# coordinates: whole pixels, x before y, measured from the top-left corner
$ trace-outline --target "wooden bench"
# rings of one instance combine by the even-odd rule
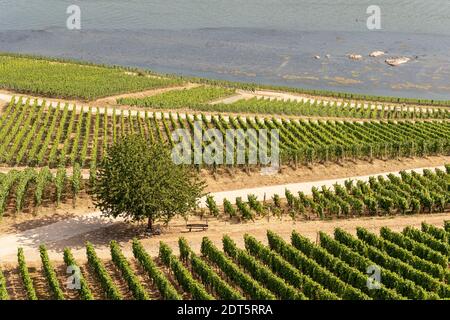
[[[187,224],[186,226],[187,230],[188,228],[190,233],[192,229],[202,229],[204,231],[208,228],[208,224]]]

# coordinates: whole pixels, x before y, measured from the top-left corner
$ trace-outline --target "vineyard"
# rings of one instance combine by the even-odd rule
[[[239,197],[231,201],[225,198],[221,204],[217,203],[212,195],[208,195],[205,202],[209,215],[216,218],[240,221],[246,221],[265,218],[288,216],[295,220],[304,220],[350,218],[367,216],[400,215],[422,213],[445,212],[450,209],[450,198],[448,194],[448,190],[450,183],[450,165],[446,165],[446,171],[438,169],[432,170],[424,169],[422,173],[401,171],[399,175],[389,174],[386,178],[382,176],[371,176],[367,182],[360,180],[346,180],[344,184],[334,184],[332,189],[322,186],[321,188],[313,187],[310,194],[306,194],[300,191],[297,195],[286,188],[284,195],[274,194],[271,199],[258,199],[254,194],[248,194],[246,200]],[[44,203],[58,206],[63,201],[71,199],[74,207],[77,197],[81,191],[87,191],[94,176],[83,178],[80,166],[76,163],[70,175],[65,167],[58,167],[55,171],[47,167],[36,169],[30,167],[22,171],[12,170],[5,174],[0,174],[0,218],[5,214],[9,215],[27,210],[37,211]]]
[[[450,100],[436,100],[381,96],[324,90],[320,90],[248,83],[193,77],[184,77],[177,75],[159,75],[147,70],[114,66],[100,65],[89,62],[66,59],[60,59],[30,55],[7,53],[0,53],[0,82],[2,88],[22,93],[28,93],[54,97],[90,100],[120,93],[133,92],[149,89],[175,85],[190,82],[232,90],[240,89],[249,91],[264,90],[302,94],[365,102],[387,103],[432,106],[450,106]]]
[[[256,89],[281,90],[277,87],[156,74],[138,69],[104,66],[72,61],[0,54],[0,88],[35,96],[92,101],[92,106],[17,96],[0,106],[0,204],[0,225],[3,219],[0,252],[0,300],[415,300],[450,300],[450,220],[437,227],[438,219],[450,212],[450,164],[443,165],[450,153],[450,101],[417,100],[298,89],[289,89],[290,93],[317,94],[322,96],[292,98],[288,92],[260,92]],[[164,210],[130,201],[131,205],[120,212],[119,218],[138,206],[140,219],[103,219],[106,212],[90,212],[100,208],[95,186],[101,186],[101,167],[110,147],[128,135],[139,135],[152,145],[165,143],[175,151],[189,147],[194,165],[186,163],[215,193],[194,196],[200,206],[183,215],[180,209],[163,209],[171,214],[149,216]],[[113,172],[125,174],[103,189],[119,201],[134,192],[140,198],[160,204],[171,201],[184,205],[186,201],[173,199],[196,188],[164,190],[189,176],[185,173],[167,183],[162,174],[146,186],[142,183],[123,192],[129,185],[118,187],[125,175],[141,182],[156,172],[177,172],[157,164],[151,156],[140,156]],[[272,171],[266,169],[264,151],[274,154],[274,133],[279,137],[279,167]],[[201,133],[202,140],[198,145],[178,135],[183,128],[192,138]],[[120,153],[128,160],[130,152],[137,155],[145,147],[144,143]],[[405,221],[375,230],[374,226],[394,218]],[[143,170],[133,167],[146,157],[154,161]],[[224,150],[210,151],[219,138],[225,138]],[[327,231],[315,234],[317,226],[328,224]],[[184,238],[175,233],[185,227],[190,233]],[[150,221],[149,228],[137,221],[145,216]],[[154,247],[147,246],[153,240],[162,241]],[[9,93],[1,93],[2,101],[11,97]],[[233,136],[231,150],[227,144],[231,132]],[[162,89],[151,95],[143,90]],[[196,158],[201,147],[203,159]],[[347,178],[359,175],[359,181]],[[286,182],[296,182],[284,189]]]
[[[340,99],[367,102],[403,104],[428,106],[432,105],[437,106],[450,106],[450,100],[437,100],[427,99],[407,98],[395,96],[379,96],[346,92],[341,92],[329,90],[312,89],[262,84],[235,82],[222,80],[193,77],[182,77],[187,81],[216,86],[221,86],[229,88],[246,90],[251,91],[262,90],[266,90],[280,92],[285,92],[318,96]]]
[[[182,83],[180,80],[150,76],[146,73],[136,75],[124,68],[114,68],[101,66],[85,65],[67,62],[50,61],[41,59],[40,60],[29,58],[4,55],[0,55],[0,87],[22,93],[61,98],[92,100],[102,97],[123,93],[140,91],[150,89],[177,85]]]
[[[111,260],[100,259],[91,243],[86,244],[86,259],[82,262],[76,261],[69,248],[64,249],[63,264],[49,260],[46,246],[39,246],[41,261],[40,267],[29,267],[22,249],[18,249],[18,268],[0,268],[0,299],[55,299],[59,300],[70,299],[92,300],[97,299],[120,300],[126,299],[145,300],[155,299],[234,300],[252,299],[257,300],[373,300],[436,299],[450,299],[450,271],[447,263],[450,253],[450,225],[447,221],[444,228],[423,223],[420,229],[407,227],[400,233],[385,227],[381,228],[379,235],[363,228],[357,228],[356,236],[338,228],[334,230],[334,237],[319,231],[317,244],[293,230],[290,243],[271,231],[267,232],[267,245],[248,234],[244,236],[244,248],[240,248],[228,235],[223,237],[221,250],[208,238],[204,236],[199,253],[195,253],[184,237],[178,240],[179,257],[166,244],[161,241],[158,258],[151,257],[136,238],[131,244],[133,257],[127,258],[115,240],[110,243]],[[378,278],[369,277],[370,270],[377,270]],[[19,278],[12,283],[11,277]]]
[[[118,104],[157,109],[189,109],[194,111],[217,112],[251,113],[256,114],[273,114],[295,116],[322,117],[336,117],[362,119],[450,119],[450,111],[442,108],[433,108],[379,105],[370,105],[366,106],[349,102],[340,103],[328,101],[313,102],[309,99],[302,99],[299,101],[288,101],[266,98],[241,99],[231,104],[217,103],[210,103],[234,94],[234,90],[221,87],[206,87],[202,86],[197,88],[172,91],[144,98],[121,98],[116,100]]]
[[[191,89],[175,90],[144,98],[119,98],[116,103],[141,107],[146,107],[158,109],[180,109],[185,108],[196,109],[210,101],[229,96],[234,94],[235,90],[218,87],[209,87],[202,86]]]
[[[77,196],[84,187],[85,182],[83,181],[80,166],[76,164],[73,169],[72,175],[68,175],[66,168],[60,167],[53,173],[47,166],[40,169],[28,168],[22,171],[12,170],[5,174],[0,173],[0,218],[5,214],[20,213],[26,209],[30,209],[34,212],[45,204],[54,204],[57,206],[63,201],[70,199],[75,207]]]
[[[391,215],[400,215],[420,213],[445,212],[450,209],[450,196],[448,190],[450,183],[450,166],[446,165],[446,173],[438,168],[434,171],[426,169],[420,174],[414,171],[410,172],[401,171],[399,176],[390,173],[386,179],[382,176],[370,177],[368,182],[360,180],[346,180],[344,185],[334,184],[332,189],[323,186],[319,189],[315,187],[311,190],[312,196],[306,194],[301,191],[296,195],[287,189],[283,196],[286,200],[282,202],[280,195],[276,194],[269,200],[259,201],[256,196],[249,194],[245,203],[241,198],[235,198],[235,206],[228,199],[224,199],[222,210],[211,195],[207,196],[206,203],[210,215],[216,217],[226,217],[244,221],[253,220],[257,218],[274,216],[279,218],[283,215],[288,215],[293,219],[300,219],[309,220],[314,219],[347,218],[366,216]]]
[[[213,106],[203,106],[197,109],[206,111],[211,108],[214,111],[275,114],[302,116],[333,117],[371,119],[450,119],[450,111],[446,109],[415,107],[414,108],[403,106],[399,107],[384,105],[370,105],[365,107],[361,104],[353,105],[349,102],[338,105],[336,101],[318,102],[317,100],[312,102],[308,99],[303,99],[300,101],[289,101],[277,100],[266,98],[253,98],[249,100],[240,100],[231,104],[217,104]]]
[[[321,162],[362,159],[369,160],[376,158],[381,159],[435,155],[448,155],[450,151],[450,123],[445,121],[372,121],[368,122],[295,120],[270,118],[249,118],[217,115],[209,117],[202,114],[188,115],[184,117],[171,113],[163,114],[152,112],[140,112],[137,116],[123,110],[114,109],[101,113],[97,108],[85,107],[81,112],[75,111],[67,105],[50,106],[45,103],[41,106],[24,99],[12,99],[0,118],[0,163],[12,166],[48,166],[52,168],[60,166],[72,166],[78,162],[82,168],[95,169],[101,159],[105,156],[107,148],[121,137],[130,134],[140,134],[151,142],[162,141],[172,143],[172,132],[176,129],[186,129],[194,133],[194,120],[202,123],[203,131],[212,128],[219,129],[225,138],[227,129],[254,129],[279,130],[281,156],[284,164],[309,164]],[[244,147],[249,148],[252,142],[248,135]]]

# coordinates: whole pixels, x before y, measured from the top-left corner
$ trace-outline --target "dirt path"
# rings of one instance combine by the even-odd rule
[[[238,94],[231,96],[212,101],[209,103],[210,105],[221,104],[231,104],[244,99],[247,100],[248,100],[255,97],[255,95],[251,93],[248,93],[242,90],[237,90],[236,93]]]
[[[161,118],[169,119],[171,112],[175,119],[179,118],[184,119],[189,118],[194,120],[194,114],[200,113],[195,111],[187,110],[184,111],[179,109],[168,111],[154,110],[150,108],[136,108],[128,106],[116,106],[116,112],[120,114],[122,111],[125,117],[132,116],[136,116],[144,118],[146,113],[149,113],[148,116],[153,117],[153,111],[156,119],[163,119]],[[46,99],[24,95],[16,96],[11,93],[0,93],[0,101],[8,102],[15,96],[17,102],[21,97],[26,98],[30,98],[30,104],[33,104],[37,100],[36,104],[41,105],[45,100],[48,107],[56,108],[58,105],[67,103],[69,111],[74,111],[78,113],[89,111],[89,105],[76,102],[67,101],[59,99]],[[113,116],[114,108],[110,106],[92,106],[92,114],[103,114],[107,113],[109,116]],[[207,120],[211,120],[213,113],[204,113]],[[228,122],[229,116],[223,115],[224,120]],[[241,115],[242,118],[247,118],[243,115]]]
[[[45,99],[48,107],[56,107],[60,104],[68,104],[68,110],[79,113],[88,111],[90,105],[92,108],[92,114],[102,114],[106,113],[112,117],[114,108],[116,109],[116,114],[123,112],[124,116],[136,116],[144,118],[146,112],[150,118],[155,114],[156,119],[164,118],[169,119],[171,114],[176,120],[179,116],[182,120],[187,118],[194,119],[194,114],[203,114],[208,121],[213,117],[217,117],[219,113],[225,121],[229,121],[229,117],[235,117],[239,116],[244,120],[249,119],[253,120],[257,117],[264,121],[263,118],[275,119],[279,121],[283,119],[287,121],[298,120],[302,119],[306,120],[315,121],[322,120],[345,121],[362,123],[369,121],[381,121],[377,119],[365,119],[353,118],[331,117],[309,116],[299,116],[272,114],[250,113],[222,112],[217,112],[197,111],[189,109],[163,109],[141,108],[124,105],[119,105],[113,106],[106,103],[88,104],[82,102],[57,99],[47,99],[25,95],[16,95],[10,92],[0,91],[0,101],[9,102],[14,95],[17,101],[19,97],[30,98],[30,103],[34,103],[35,99],[40,106]],[[430,119],[424,119],[420,121],[449,121],[446,119],[442,120]],[[410,119],[395,119],[394,122],[409,121],[413,121]],[[236,99],[236,95],[231,98]]]
[[[0,237],[0,258],[2,261],[4,256],[15,256],[19,247],[23,247],[25,251],[29,249],[36,251],[34,255],[39,256],[37,249],[40,244],[49,244],[63,241],[70,238],[81,234],[85,234],[101,228],[105,228],[119,222],[111,219],[102,217],[100,212],[94,212],[68,219],[66,219],[40,227],[30,229],[22,232],[18,232],[14,234],[10,234]]]
[[[65,103],[81,105],[91,105],[95,106],[102,105],[117,105],[116,100],[120,98],[142,98],[159,94],[175,90],[191,89],[203,85],[195,83],[187,83],[183,85],[163,87],[164,88],[155,88],[142,91],[133,92],[115,95],[106,97],[91,101],[87,101],[74,99],[52,98],[48,98],[44,96],[37,96],[24,93],[20,93],[5,89],[0,89],[0,100],[9,101],[11,96],[21,97],[28,97],[31,99],[38,99],[38,101],[42,101],[43,98],[47,101],[59,101]]]
[[[85,259],[84,245],[87,240],[94,243],[103,257],[107,257],[109,253],[108,243],[110,239],[116,239],[120,242],[128,245],[125,249],[126,254],[131,255],[130,240],[139,234],[138,229],[125,223],[121,219],[115,220],[103,217],[100,212],[93,212],[67,219],[43,226],[12,234],[5,235],[0,238],[0,261],[15,261],[18,247],[23,247],[28,260],[39,260],[39,253],[37,249],[40,244],[45,243],[51,256],[55,259],[62,259],[62,252],[65,246],[71,247],[75,256]],[[144,241],[150,241],[152,248],[152,254],[156,254],[159,240],[166,240],[176,247],[176,241],[181,234],[200,241],[202,236],[206,235],[220,238],[223,233],[229,233],[240,237],[246,232],[263,235],[267,228],[275,228],[287,236],[293,226],[292,221],[260,220],[254,223],[233,223],[217,220],[209,222],[210,226],[208,232],[199,232],[185,233],[185,222],[181,219],[175,219],[171,224],[169,229],[164,232],[162,236]],[[239,196],[245,198],[250,192],[262,199],[266,195],[268,199],[276,192],[283,197],[285,188],[289,188],[292,192],[303,191],[308,195],[312,187],[325,185],[330,186],[335,183],[343,183],[347,178],[335,179],[284,185],[280,185],[263,188],[243,189],[213,193],[217,202],[221,203],[225,197],[232,201]],[[447,214],[428,215],[404,217],[368,218],[370,221],[409,221],[404,226],[408,224],[418,224],[426,217],[430,223],[442,223]],[[295,225],[309,225],[314,227],[316,231],[329,224],[333,225],[362,223],[366,225],[367,218],[357,218],[348,220],[299,222]],[[369,176],[352,177],[349,179],[356,179],[367,180]],[[198,251],[200,243],[193,243],[194,249]],[[381,226],[385,222],[375,222],[376,226]],[[205,206],[203,198],[200,206]],[[200,218],[192,217],[191,220],[197,220]],[[413,170],[420,172],[423,168]],[[386,176],[388,172],[381,174]]]
[[[323,103],[335,102],[339,107],[344,103],[348,103],[348,100],[341,99],[337,98],[320,96],[316,96],[305,94],[284,92],[265,90],[257,90],[253,93],[255,97],[263,98],[267,98],[281,100],[301,101],[313,103],[317,101],[318,103],[325,102]],[[365,108],[371,106],[375,106],[379,109],[381,109],[385,106],[389,106],[393,109],[403,107],[405,110],[414,111],[414,108],[429,109],[436,109],[441,108],[446,109],[446,107],[442,107],[429,105],[418,105],[395,103],[391,102],[385,103],[380,103],[373,101],[369,102],[361,101],[350,101],[350,107],[361,106]],[[253,92],[241,90],[243,94],[250,94]]]
[[[242,223],[232,223],[216,220],[209,221],[209,230],[200,232],[187,232],[184,226],[184,222],[180,221],[174,222],[162,235],[150,238],[146,238],[138,232],[120,240],[124,255],[130,258],[133,256],[131,242],[134,237],[139,237],[141,241],[150,255],[156,257],[158,253],[160,241],[166,242],[178,255],[178,240],[180,236],[186,238],[193,250],[199,254],[202,238],[208,236],[218,247],[222,247],[221,241],[224,234],[227,234],[234,239],[239,247],[244,248],[243,235],[248,233],[267,244],[266,234],[267,230],[272,230],[288,241],[293,230],[296,230],[313,241],[317,240],[317,233],[321,231],[332,234],[336,226],[355,234],[357,227],[362,226],[376,233],[382,226],[386,226],[395,231],[400,231],[407,226],[412,226],[420,228],[420,224],[424,221],[442,228],[444,220],[450,220],[450,213],[437,213],[406,216],[390,216],[364,217],[328,220],[306,221],[293,222],[289,217],[284,217],[280,220],[275,218],[258,220],[254,222]],[[88,236],[84,234],[69,240],[53,243],[49,249],[50,258],[54,261],[59,261],[63,260],[62,251],[64,247],[75,245],[72,250],[75,257],[80,263],[86,261],[86,255],[83,240]],[[108,232],[108,228],[103,228],[94,231],[96,237],[103,238],[103,244],[97,242],[96,247],[97,255],[103,259],[110,259],[110,250],[107,242],[114,236]],[[25,256],[28,262],[39,261],[39,256],[36,248],[25,247]],[[1,262],[16,264],[16,254],[4,256],[0,255]]]
[[[208,192],[219,192],[227,190],[231,190],[296,183],[322,180],[343,178],[353,176],[357,176],[374,175],[385,172],[406,170],[410,169],[428,167],[436,167],[441,166],[450,162],[450,156],[432,156],[425,158],[407,158],[383,160],[375,159],[371,162],[363,160],[349,161],[344,161],[340,163],[331,162],[322,164],[318,163],[311,166],[301,166],[294,168],[287,166],[282,167],[281,172],[271,175],[263,175],[259,169],[255,169],[247,173],[243,170],[224,168],[220,168],[212,175],[210,171],[202,172],[202,176],[206,179]]]
[[[192,83],[188,83],[188,84],[181,86],[168,87],[166,88],[152,89],[133,93],[129,93],[111,96],[99,99],[92,102],[91,101],[90,105],[100,106],[98,105],[117,105],[116,100],[122,98],[142,98],[152,96],[163,93],[171,91],[187,89],[190,89],[201,86],[200,84]]]
[[[237,196],[246,199],[248,194],[253,194],[257,196],[259,200],[267,199],[269,200],[274,194],[278,194],[283,199],[286,188],[296,195],[299,191],[303,192],[307,195],[311,194],[311,189],[314,187],[319,187],[325,186],[331,189],[335,183],[343,185],[347,179],[367,181],[374,174],[359,176],[354,176],[342,178],[315,181],[295,183],[267,186],[263,187],[249,188],[218,192],[212,193],[217,203],[222,204],[224,199],[229,199],[233,204]],[[438,168],[445,171],[445,166],[440,166],[438,167],[418,168],[407,170],[407,172],[412,171],[422,173],[423,169],[433,169]],[[392,174],[399,176],[399,171],[390,171],[388,172],[382,172],[375,174],[386,177],[387,175]],[[200,202],[201,206],[205,206],[204,198]]]
[[[236,90],[236,95],[234,96],[214,101],[210,104],[217,104],[222,103],[227,104],[231,104],[240,100],[248,100],[254,98],[287,101],[308,102],[312,103],[317,102],[331,103],[335,102],[339,106],[349,102],[341,99],[319,96],[314,96],[306,94],[283,92],[278,91],[262,90],[248,91],[250,90]],[[382,104],[375,102],[351,101],[349,106],[353,107],[357,106],[367,108],[375,105],[378,109],[382,109],[384,106],[388,106],[393,109],[402,107],[410,111],[414,111],[414,108],[419,108],[424,109],[431,108],[433,109],[440,108],[435,106],[413,105],[405,105],[393,103],[386,103]]]
[[[13,170],[16,170],[20,171],[24,170],[28,168],[29,169],[30,167],[20,166],[15,166],[13,167],[10,166],[6,167],[0,167],[0,173],[7,173]],[[82,180],[83,179],[89,179],[90,173],[89,175],[90,171],[89,169],[81,169]],[[72,175],[73,171],[73,167],[69,167],[67,168],[66,169],[66,173],[70,176]],[[55,175],[58,169],[56,168],[52,168],[51,167],[50,172]],[[32,168],[33,168],[38,171],[42,169],[44,167],[31,167]]]

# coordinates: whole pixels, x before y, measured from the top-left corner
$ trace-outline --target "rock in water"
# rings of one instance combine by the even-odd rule
[[[353,60],[360,60],[362,59],[362,55],[356,54],[349,54],[348,57]]]
[[[370,53],[369,56],[372,57],[376,57],[381,56],[385,54],[385,52],[381,51],[374,51]]]
[[[313,57],[318,60],[322,58],[318,55],[317,55]]]
[[[406,62],[410,61],[410,58],[406,57],[397,57],[393,58],[389,58],[385,60],[386,63],[392,66],[397,66],[401,64],[408,63]]]

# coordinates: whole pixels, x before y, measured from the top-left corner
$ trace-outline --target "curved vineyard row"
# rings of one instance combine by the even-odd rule
[[[145,250],[141,243],[136,239],[134,239],[132,247],[134,256],[138,261],[148,275],[151,281],[155,284],[161,295],[163,299],[172,300],[182,300],[181,296],[167,278],[161,270],[157,267],[155,263]]]
[[[322,188],[312,187],[312,196],[308,196],[301,192],[296,195],[289,191],[285,190],[286,204],[282,203],[279,195],[275,194],[270,201],[259,202],[255,196],[250,193],[247,197],[249,202],[244,202],[241,198],[237,198],[235,207],[228,199],[224,199],[222,213],[212,195],[206,198],[206,204],[210,214],[216,217],[223,213],[231,218],[237,218],[244,221],[260,217],[280,216],[282,214],[288,214],[294,219],[300,218],[307,219],[317,219],[363,216],[444,212],[450,209],[450,197],[448,191],[448,182],[450,178],[450,168],[448,165],[446,171],[438,169],[434,171],[426,169],[422,173],[401,171],[399,176],[390,173],[386,179],[382,176],[370,177],[368,182],[360,180],[346,180],[344,185],[334,184],[332,189],[322,186]],[[418,238],[428,243],[445,256],[450,252],[447,237],[441,233],[439,237],[434,230],[434,236],[429,234],[432,227],[427,227],[428,233],[420,231],[405,231]],[[398,239],[398,236],[392,235],[405,247],[422,251],[421,255],[428,257],[444,265],[443,258],[426,252],[426,250],[417,246],[409,240]],[[444,244],[435,243],[439,240],[444,240]]]
[[[209,103],[220,98],[235,94],[234,90],[221,87],[197,87],[197,88],[181,90],[171,91],[148,97],[140,98],[121,98],[117,99],[117,103],[125,105],[130,105],[140,107],[148,107],[158,109],[189,109],[195,111],[270,114],[302,116],[333,117],[371,119],[450,119],[450,111],[443,108],[432,108],[401,106],[377,105],[372,105],[354,104],[350,102],[338,103],[335,101],[321,101],[306,99],[287,101],[279,99],[260,97],[256,97],[249,99],[241,99],[230,104],[220,103]]]
[[[16,103],[10,103],[0,118],[3,125],[0,131],[0,161],[8,165],[45,166],[71,166],[78,163],[83,167],[93,170],[106,154],[107,147],[122,136],[133,133],[145,136],[150,142],[161,141],[172,143],[171,133],[176,129],[187,129],[192,136],[194,128],[194,120],[202,124],[202,130],[217,128],[224,136],[227,129],[242,129],[250,135],[250,129],[278,130],[280,141],[280,156],[283,164],[308,164],[320,162],[378,158],[383,159],[435,155],[448,155],[450,151],[450,121],[411,121],[395,122],[391,120],[379,122],[319,121],[279,119],[271,118],[251,118],[214,116],[210,119],[203,115],[189,115],[185,120],[169,113],[169,119],[157,119],[154,113],[146,112],[138,117],[113,109],[112,113],[100,113],[92,108],[85,108],[80,112],[69,110],[68,105],[52,107],[32,105],[19,99]],[[245,145],[250,144],[250,139],[246,138]],[[224,151],[224,164],[228,155]],[[247,163],[251,163],[247,155],[245,159]],[[207,138],[202,148],[209,143]]]
[[[22,248],[18,248],[18,267],[20,275],[21,280],[23,284],[23,286],[26,292],[27,298],[30,300],[36,300],[38,299],[34,285],[34,284],[29,273],[28,267],[25,259],[24,252]]]
[[[318,117],[333,117],[363,119],[450,119],[450,111],[442,108],[430,108],[401,106],[401,107],[385,105],[380,106],[376,105],[362,106],[364,105],[353,105],[349,102],[343,103],[339,105],[335,102],[328,101],[312,102],[310,100],[292,101],[275,100],[268,98],[255,98],[248,100],[240,100],[231,104],[213,104],[187,105],[190,109],[198,111],[215,112],[249,113],[258,114],[273,114],[295,116]]]
[[[448,278],[437,277],[432,269],[423,269],[418,262],[421,258],[409,251],[399,257],[400,247],[393,250],[382,237],[359,227],[357,238],[337,227],[333,237],[320,231],[317,244],[293,230],[290,244],[272,231],[267,231],[268,246],[249,235],[244,235],[244,248],[239,247],[229,236],[223,236],[223,251],[219,250],[208,237],[203,238],[199,256],[194,252],[183,237],[179,239],[180,258],[176,256],[168,245],[160,242],[159,258],[151,258],[140,241],[134,239],[132,245],[133,253],[139,265],[133,264],[131,258],[126,258],[117,242],[111,241],[111,259],[118,272],[108,268],[109,262],[98,257],[91,243],[86,245],[88,264],[81,275],[79,286],[62,291],[64,275],[58,274],[61,270],[56,262],[50,262],[45,247],[40,247],[44,273],[40,275],[49,283],[49,295],[56,299],[95,299],[90,288],[101,288],[102,294],[96,292],[96,298],[111,299],[149,299],[155,296],[154,290],[159,292],[159,299],[225,299],[230,300],[253,299],[259,300],[278,299],[318,299],[322,300],[353,299],[397,300],[412,299],[446,299],[450,297]],[[42,286],[37,294],[33,281],[40,282],[36,273],[26,266],[23,249],[18,249],[18,271],[8,270],[4,275],[0,272],[0,291],[2,299],[12,299],[19,289],[5,286],[12,272],[18,272],[28,299],[40,299],[46,296]],[[78,266],[68,248],[64,250],[64,266]],[[434,226],[435,232],[442,233],[446,229]],[[372,271],[378,269],[378,278],[372,278]],[[383,228],[382,234],[393,233],[387,228]],[[77,290],[77,294],[71,295],[68,290]],[[139,272],[142,266],[144,275]]]
[[[178,109],[189,108],[193,109],[200,108],[200,106],[210,101],[229,96],[234,94],[235,90],[219,87],[209,87],[202,86],[190,89],[176,90],[163,93],[148,97],[140,98],[119,98],[116,103],[141,107],[147,107],[157,109]]]

